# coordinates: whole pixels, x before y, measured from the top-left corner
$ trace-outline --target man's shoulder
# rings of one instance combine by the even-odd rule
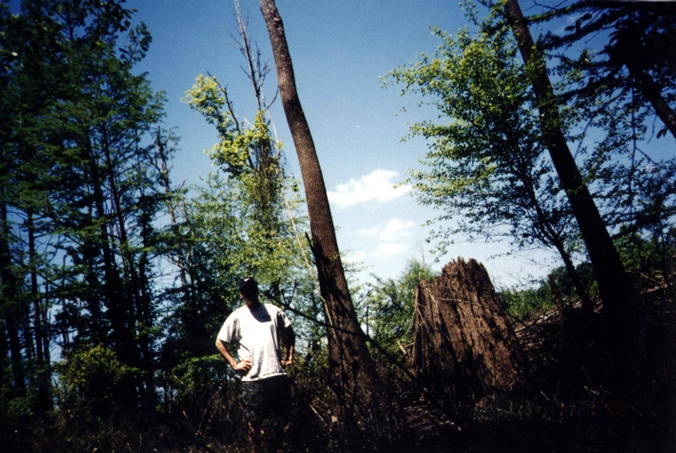
[[[267,309],[269,313],[277,313],[283,311],[280,307],[272,303],[265,303],[264,305],[266,309]]]
[[[245,305],[242,305],[232,311],[228,316],[228,318],[233,318],[231,319],[239,318],[244,312],[247,308]]]

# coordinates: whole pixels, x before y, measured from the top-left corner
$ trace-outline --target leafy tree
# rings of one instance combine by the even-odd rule
[[[549,24],[554,19],[565,18],[571,24],[560,31],[548,31],[541,39],[540,46],[554,65],[556,74],[566,75],[557,90],[558,98],[567,111],[573,113],[581,131],[574,140],[581,140],[583,135],[601,137],[582,165],[587,180],[597,181],[590,186],[608,227],[615,237],[623,241],[638,231],[644,237],[665,237],[673,212],[673,177],[674,157],[668,154],[663,156],[650,151],[651,144],[669,146],[673,137],[667,134],[674,117],[673,110],[668,105],[674,101],[674,70],[670,55],[674,33],[673,17],[676,12],[672,4],[648,2],[630,5],[616,2],[575,2],[568,5],[535,13],[528,18],[529,22]],[[652,137],[656,116],[661,119],[664,126]]]
[[[361,313],[361,318],[366,325],[367,333],[378,345],[386,350],[391,357],[401,357],[406,360],[413,344],[414,336],[413,324],[415,307],[415,290],[419,281],[433,279],[437,275],[427,264],[414,260],[409,262],[406,268],[398,278],[385,280],[377,278],[375,282],[367,284],[363,291],[363,295],[358,306]],[[373,354],[377,356],[377,349]]]
[[[194,86],[188,91],[185,100],[195,109],[201,112],[210,123],[215,125],[219,133],[219,141],[210,152],[211,159],[223,170],[226,178],[212,177],[209,182],[210,186],[222,189],[221,195],[227,199],[219,211],[231,216],[230,229],[223,237],[229,238],[228,246],[231,250],[223,258],[246,274],[256,275],[259,281],[277,286],[283,281],[288,281],[295,264],[288,260],[295,260],[297,247],[291,224],[288,220],[285,200],[293,196],[294,187],[287,184],[280,162],[280,144],[276,143],[271,136],[268,122],[263,111],[258,111],[252,125],[245,129],[232,109],[227,90],[218,84],[215,78],[199,75]],[[209,211],[208,205],[200,208],[203,215]],[[213,201],[219,203],[217,196]]]
[[[676,72],[673,61],[673,50],[676,33],[676,7],[668,2],[642,2],[629,4],[620,2],[597,2],[577,1],[563,7],[552,8],[541,14],[535,14],[528,19],[532,22],[547,22],[562,17],[575,20],[561,32],[548,31],[543,38],[543,47],[558,57],[566,70],[574,69],[579,76],[578,83],[564,91],[564,97],[577,98],[579,106],[585,103],[602,115],[605,102],[599,102],[599,98],[612,100],[616,103],[623,103],[632,110],[636,121],[640,121],[644,110],[651,109],[662,120],[663,126],[657,133],[658,137],[669,132],[676,138],[676,114],[671,106],[675,98]],[[607,43],[599,50],[590,49],[584,42],[593,35],[600,35]]]
[[[403,93],[414,92],[434,100],[430,101],[450,123],[441,125],[427,120],[411,127],[411,135],[421,135],[430,142],[430,149],[424,161],[427,169],[413,172],[411,178],[423,203],[431,205],[445,212],[436,220],[452,224],[435,235],[445,240],[440,246],[445,250],[449,238],[459,234],[491,240],[507,238],[521,248],[536,245],[556,248],[571,275],[576,278],[572,255],[576,252],[577,232],[572,223],[572,214],[561,187],[552,172],[541,138],[539,122],[535,109],[536,102],[525,68],[516,61],[516,48],[505,26],[491,26],[492,17],[481,23],[477,21],[474,10],[467,14],[478,30],[474,35],[466,28],[453,37],[438,29],[433,32],[443,41],[433,56],[423,55],[417,64],[390,72],[390,79],[404,86]],[[583,287],[579,285],[578,290],[587,310],[591,310],[591,303]]]
[[[585,291],[591,295],[596,296],[596,292],[593,271],[589,263],[585,262],[577,265],[575,269],[578,281],[572,279],[569,271],[564,267],[557,267],[550,272],[547,278],[530,287],[524,288],[509,288],[498,293],[509,314],[520,320],[554,309],[569,309],[579,298],[577,294],[577,285],[581,284],[585,286]]]
[[[550,285],[545,282],[536,286],[519,290],[520,289],[510,289],[500,292],[499,297],[506,308],[508,314],[518,319],[526,319],[530,316],[539,314],[545,311],[556,307],[554,303]]]
[[[88,349],[71,354],[66,361],[58,363],[60,390],[59,388],[60,403],[66,411],[70,410],[74,412],[71,416],[77,419],[89,420],[98,416],[112,416],[120,414],[118,393],[124,391],[124,386],[128,384],[134,372],[117,358],[115,352],[102,346],[95,346]],[[92,412],[87,415],[83,412]]]
[[[185,215],[193,234],[204,235],[194,244],[207,256],[211,256],[211,263],[231,275],[227,280],[230,292],[235,298],[230,306],[238,301],[237,291],[233,290],[237,277],[252,275],[269,288],[266,292],[276,301],[289,301],[306,278],[301,256],[303,249],[298,236],[302,234],[303,220],[297,211],[298,204],[297,185],[284,174],[281,144],[273,138],[262,89],[266,70],[252,53],[242,18],[238,16],[242,41],[240,45],[250,71],[248,75],[253,84],[255,101],[258,108],[252,124],[247,124],[235,110],[227,89],[212,76],[198,75],[194,85],[186,93],[184,100],[218,130],[219,140],[210,151],[210,157],[221,171],[210,175],[206,181],[206,187],[198,188],[199,193],[186,208]]]
[[[622,344],[622,330],[636,331],[632,314],[640,300],[625,270],[596,203],[607,210],[611,228],[637,224],[644,206],[650,206],[665,219],[670,217],[669,201],[672,184],[667,184],[651,195],[639,187],[658,187],[654,181],[664,181],[670,165],[645,159],[637,144],[646,131],[629,121],[627,106],[610,102],[604,103],[604,117],[594,116],[595,109],[557,103],[541,49],[534,43],[517,2],[507,1],[493,5],[489,18],[479,24],[473,11],[469,15],[479,29],[475,37],[463,30],[455,40],[438,31],[444,42],[433,59],[424,55],[419,65],[390,74],[408,90],[438,98],[434,105],[452,121],[448,126],[425,122],[413,126],[412,132],[434,140],[426,162],[430,170],[413,174],[424,201],[450,210],[446,218],[458,221],[459,226],[448,231],[492,235],[497,230],[510,235],[518,245],[544,244],[555,247],[562,257],[588,312],[592,306],[585,292],[586,285],[577,277],[571,255],[577,250],[578,232],[591,259],[609,321],[610,349],[627,351],[644,343]],[[591,128],[607,132],[588,155],[583,142]],[[587,156],[580,172],[567,141],[577,142],[581,156]],[[576,72],[566,72],[567,81],[575,83]],[[515,62],[516,50],[522,54],[524,66]],[[468,219],[458,219],[453,213],[470,214]],[[514,33],[515,41],[508,36],[509,28]],[[579,227],[578,231],[571,220],[574,216]],[[550,159],[556,174],[550,172]],[[659,167],[659,172],[644,169]],[[592,187],[597,200],[592,199]]]
[[[3,70],[0,79],[1,100],[0,159],[0,183],[1,231],[0,248],[2,255],[0,276],[3,325],[9,345],[8,351],[11,356],[12,387],[21,395],[25,395],[26,385],[35,381],[32,371],[39,370],[41,407],[46,410],[49,406],[48,339],[44,337],[46,318],[45,313],[46,303],[38,293],[38,272],[50,275],[45,263],[49,258],[38,256],[36,239],[44,234],[44,220],[39,210],[44,206],[49,179],[43,174],[49,167],[47,157],[32,145],[35,135],[43,131],[46,125],[44,118],[54,102],[45,93],[55,77],[47,70],[48,60],[59,54],[58,47],[50,38],[56,26],[47,19],[10,15],[5,3],[0,6],[0,54]],[[33,323],[29,322],[31,309],[33,309]]]
[[[67,81],[72,88],[71,97],[65,101],[58,119],[68,126],[67,135],[58,138],[62,151],[77,156],[70,168],[64,168],[56,173],[63,181],[54,195],[54,204],[60,218],[66,221],[65,231],[68,238],[68,254],[72,260],[85,266],[90,287],[81,295],[88,303],[92,317],[92,333],[94,341],[111,341],[121,360],[146,371],[149,378],[154,356],[152,334],[155,320],[152,282],[153,272],[148,257],[153,254],[154,240],[152,223],[160,208],[155,188],[159,177],[153,170],[151,157],[141,141],[162,118],[162,97],[153,93],[145,77],[133,75],[130,70],[143,55],[149,44],[149,35],[143,24],[130,31],[130,45],[118,56],[114,37],[117,32],[128,31],[130,12],[113,3],[92,10],[82,9],[66,10],[68,33],[76,37],[72,51],[65,58],[69,65]],[[101,14],[92,22],[97,26],[80,28],[81,15],[97,13]],[[154,390],[149,381],[138,388],[151,400]],[[109,323],[109,338],[105,326]]]
[[[674,27],[676,12],[673,4],[649,2],[630,4],[614,2],[575,2],[565,7],[552,9],[528,18],[530,22],[545,23],[557,18],[575,19],[570,25],[561,31],[548,31],[542,38],[542,47],[553,62],[559,61],[556,72],[568,75],[557,96],[569,106],[568,111],[577,111],[587,134],[596,133],[603,138],[585,163],[588,178],[601,181],[603,185],[595,184],[594,196],[602,210],[607,224],[622,247],[630,247],[633,240],[649,242],[663,240],[669,236],[669,226],[674,213],[674,157],[668,153],[663,157],[650,152],[646,139],[667,147],[673,142],[676,120],[672,106],[676,98],[672,49],[676,31]],[[664,125],[653,138],[651,130],[656,129],[655,114]],[[587,43],[591,36],[604,45],[592,47]],[[633,264],[625,259],[629,269],[633,271]]]
[[[565,234],[568,223],[565,218],[568,209],[554,196],[559,194],[559,183],[580,228],[580,233],[594,266],[602,297],[605,301],[615,339],[622,338],[619,332],[625,328],[625,322],[633,318],[626,313],[637,305],[638,297],[625,272],[616,249],[569,148],[564,130],[569,124],[568,119],[555,103],[553,88],[546,72],[544,58],[537,50],[516,2],[508,1],[491,9],[491,14],[498,14],[484,24],[477,42],[505,33],[505,24],[499,17],[504,17],[514,33],[517,48],[522,54],[525,64],[521,72],[514,73],[513,48],[508,45],[500,57],[472,63],[491,67],[499,77],[492,79],[479,69],[476,75],[460,64],[437,79],[433,78],[426,89],[433,93],[459,77],[466,77],[455,97],[447,100],[440,95],[441,103],[453,116],[459,116],[459,120],[446,128],[421,129],[424,133],[442,135],[448,130],[451,139],[444,143],[442,138],[437,146],[462,150],[469,138],[456,133],[462,126],[471,125],[476,119],[489,121],[477,123],[475,133],[489,135],[488,143],[493,143],[508,151],[502,159],[490,160],[479,154],[470,154],[457,171],[468,170],[452,189],[457,190],[465,185],[476,184],[475,202],[481,203],[487,176],[525,161],[527,166],[520,169],[516,182],[506,179],[497,186],[507,191],[515,187],[531,197],[520,195],[541,226],[533,229],[541,234],[543,230],[557,233],[547,237],[549,244],[559,243],[558,248],[570,273],[574,275],[573,264],[560,249],[574,237]],[[542,150],[547,150],[558,178],[551,177],[542,164],[534,160],[540,157]],[[461,104],[470,114],[463,117],[453,111],[454,102],[465,100]],[[468,54],[462,56],[467,63],[476,50],[466,45],[462,50]],[[429,64],[431,74],[446,69],[440,64]],[[441,198],[451,191],[430,190],[431,196]],[[496,86],[503,77],[509,83],[501,90]],[[434,177],[447,177],[443,165]],[[478,100],[476,106],[468,104],[468,98]],[[626,287],[620,289],[616,282],[621,280]],[[490,157],[501,156],[494,149]],[[540,113],[536,116],[530,113],[534,108]],[[509,219],[510,213],[498,212]],[[408,83],[417,84],[413,77]],[[468,72],[475,78],[463,76]],[[487,211],[482,215],[490,215],[493,211]],[[511,71],[497,72],[512,67]],[[518,149],[524,144],[525,152]],[[497,48],[504,47],[505,40]],[[463,61],[459,55],[456,61]],[[532,84],[531,89],[524,82]],[[509,85],[510,91],[503,90]]]
[[[3,243],[7,257],[3,281],[4,301],[21,301],[17,334],[22,336],[22,348],[15,349],[15,355],[28,362],[29,376],[14,380],[14,386],[37,383],[41,411],[50,408],[50,354],[57,331],[61,336],[60,346],[65,352],[102,343],[115,349],[121,361],[138,371],[135,381],[122,396],[133,409],[143,400],[146,408],[152,406],[155,393],[152,370],[154,366],[157,298],[153,285],[156,238],[154,223],[160,212],[162,195],[155,190],[159,177],[152,164],[152,142],[144,144],[151,129],[162,120],[162,96],[153,92],[144,76],[133,75],[133,67],[144,55],[151,40],[145,25],[131,26],[131,12],[116,2],[25,1],[22,5],[20,14],[10,16],[2,8],[2,59],[8,71],[2,75],[3,123],[0,144],[2,151],[2,170],[3,194]],[[8,330],[14,329],[10,315]]]
[[[538,103],[543,139],[573,211],[590,258],[608,319],[608,348],[613,353],[616,363],[623,364],[622,369],[627,371],[636,366],[636,362],[645,351],[645,338],[639,337],[636,312],[639,308],[640,296],[628,275],[585,182],[581,176],[563,132],[563,124],[552,86],[541,50],[535,44],[517,0],[505,0],[503,12],[512,29],[524,62],[529,69],[530,80]]]
[[[636,233],[623,235],[618,241],[620,252],[629,269],[640,278],[641,290],[652,300],[662,302],[670,301],[673,293],[674,281],[669,277],[674,271],[674,250],[676,243],[676,230],[672,227],[661,230],[655,231],[653,235],[646,238]]]

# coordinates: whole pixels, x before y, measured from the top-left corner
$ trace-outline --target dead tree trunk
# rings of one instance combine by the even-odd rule
[[[312,240],[312,249],[318,274],[321,295],[326,313],[329,360],[331,383],[336,394],[345,406],[361,406],[368,409],[375,386],[375,365],[367,349],[364,335],[359,325],[347,284],[337,242],[327,195],[319,162],[310,130],[297,93],[293,68],[282,20],[273,0],[260,0],[260,7],[267,27],[277,71],[279,91],[287,120],[297,152],[306,195]]]
[[[512,389],[520,380],[521,352],[515,336],[507,321],[492,284],[483,265],[474,260],[467,262],[460,258],[444,266],[441,276],[431,281],[419,283],[416,289],[416,301],[415,338],[413,360],[415,372],[430,387],[454,399],[475,400],[493,391]]]

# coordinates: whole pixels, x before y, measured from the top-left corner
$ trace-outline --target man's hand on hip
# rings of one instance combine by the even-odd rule
[[[245,373],[249,371],[252,367],[252,361],[249,359],[245,359],[234,364],[233,369],[236,371]]]
[[[283,360],[281,360],[281,365],[285,367],[293,365],[294,359],[293,361],[293,357],[288,358]]]

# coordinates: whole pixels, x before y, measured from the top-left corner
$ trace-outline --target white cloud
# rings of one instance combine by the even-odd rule
[[[383,258],[399,255],[409,250],[409,245],[405,243],[397,242],[380,242],[376,249],[372,250],[369,254],[374,257]]]
[[[373,227],[358,229],[358,235],[365,237],[377,237],[382,242],[391,242],[410,237],[412,233],[412,229],[415,225],[415,222],[396,217],[389,220],[384,226],[380,225]]]
[[[367,256],[366,252],[362,251],[350,251],[349,253],[348,251],[349,258],[351,261],[356,262],[360,262],[364,261],[367,257]]]
[[[391,219],[384,225],[379,225],[372,227],[359,229],[357,233],[360,236],[369,239],[373,238],[377,240],[373,247],[365,253],[369,256],[381,258],[402,254],[411,248],[409,244],[412,234],[412,230],[415,226],[415,222],[395,217]]]
[[[373,238],[373,237],[377,237],[380,232],[383,228],[379,226],[374,226],[376,227],[360,228],[357,232],[357,234],[362,237]]]
[[[388,202],[399,198],[408,193],[411,189],[411,185],[403,185],[396,187],[393,180],[399,173],[390,170],[378,169],[358,179],[351,179],[345,183],[338,184],[334,190],[328,192],[328,197],[332,205],[343,208],[351,207],[358,204],[372,201],[381,202]]]

